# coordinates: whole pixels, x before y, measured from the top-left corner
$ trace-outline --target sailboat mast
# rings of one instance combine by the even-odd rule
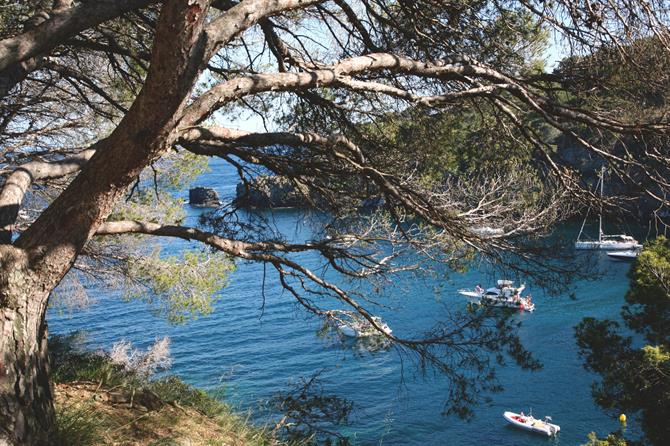
[[[602,242],[603,229],[602,226],[602,214],[603,208],[602,203],[604,187],[604,181],[605,167],[603,166],[601,167],[600,190],[600,196],[601,200],[600,202],[599,225],[599,242]]]

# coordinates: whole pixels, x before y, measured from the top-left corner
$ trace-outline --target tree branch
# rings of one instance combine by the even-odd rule
[[[7,244],[11,242],[13,226],[17,218],[20,207],[26,192],[32,183],[36,181],[62,177],[79,171],[83,166],[93,155],[96,151],[95,145],[77,154],[58,161],[47,162],[43,161],[34,161],[21,165],[7,178],[0,191],[0,244]]]
[[[211,22],[206,28],[207,38],[207,49],[205,55],[205,60],[208,61],[219,49],[233,38],[259,21],[263,19],[284,11],[300,8],[305,8],[310,5],[320,3],[326,0],[245,0],[227,9],[218,17]]]
[[[61,2],[53,12],[53,16],[37,26],[28,29],[16,36],[0,40],[0,81],[9,74],[17,71],[26,72],[26,67],[19,66],[37,56],[46,54],[58,45],[62,44],[80,32],[93,26],[119,16],[126,12],[145,7],[153,3],[157,3],[157,0],[98,0],[100,1],[81,2],[77,5],[66,8],[71,2]]]
[[[281,265],[301,274],[309,280],[322,288],[335,294],[338,298],[352,307],[367,320],[378,331],[391,339],[410,345],[418,343],[423,344],[424,340],[414,341],[402,340],[386,333],[375,319],[359,304],[343,290],[319,277],[310,270],[295,262],[286,258],[272,254],[272,251],[279,251],[288,252],[300,250],[314,249],[314,245],[298,245],[294,246],[268,242],[250,243],[224,238],[211,233],[188,227],[180,226],[165,226],[154,223],[134,221],[113,221],[103,223],[97,230],[96,235],[114,235],[134,233],[181,238],[185,240],[197,240],[211,247],[235,257],[247,260],[265,262],[273,264],[283,276]],[[314,307],[306,305],[309,310],[318,314],[325,314]],[[297,300],[305,305],[301,298]]]
[[[75,6],[55,14],[37,27],[29,29],[17,36],[0,40],[0,72],[12,65],[28,59],[39,54],[45,53],[56,46],[64,42],[69,38],[90,27],[116,17],[128,11],[139,9],[158,2],[157,0],[101,0],[93,2],[82,2]]]

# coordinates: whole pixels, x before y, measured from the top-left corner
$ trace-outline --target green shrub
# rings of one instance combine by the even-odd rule
[[[175,403],[184,406],[188,406],[209,417],[214,418],[230,411],[228,407],[203,391],[183,382],[182,380],[175,376],[169,376],[150,383],[148,388],[152,391],[162,400],[169,403]]]
[[[82,404],[74,404],[70,405],[61,405],[56,407],[56,422],[54,436],[50,444],[54,446],[93,446],[102,444],[102,431],[107,428],[108,423],[103,414],[94,410],[93,406]]]

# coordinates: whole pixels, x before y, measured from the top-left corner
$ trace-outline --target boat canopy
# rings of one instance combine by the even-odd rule
[[[501,279],[497,281],[498,286],[501,287],[508,286],[512,286],[514,282],[510,280],[507,280]]]

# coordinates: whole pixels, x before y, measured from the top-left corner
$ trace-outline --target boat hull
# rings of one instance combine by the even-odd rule
[[[508,308],[522,310],[532,312],[534,311],[535,307],[534,303],[518,302],[502,299],[498,299],[484,298],[481,300],[481,304],[488,306],[503,308]]]
[[[634,242],[614,242],[586,241],[577,241],[575,244],[575,249],[582,250],[629,250],[638,248],[640,245]]]
[[[483,293],[475,291],[463,290],[459,290],[458,293],[464,296],[471,298],[480,299],[483,295]]]
[[[344,324],[340,324],[337,328],[344,336],[355,338],[360,337],[358,331],[348,325]]]
[[[631,261],[636,259],[639,253],[638,251],[632,250],[628,250],[626,251],[620,251],[608,252],[607,254],[610,258],[618,260]]]
[[[338,324],[337,328],[343,336],[354,338],[364,338],[372,336],[378,336],[383,334],[375,330],[376,331],[360,331],[355,328],[350,326],[346,324]],[[392,329],[388,325],[384,323],[380,327],[386,335],[392,335]]]

